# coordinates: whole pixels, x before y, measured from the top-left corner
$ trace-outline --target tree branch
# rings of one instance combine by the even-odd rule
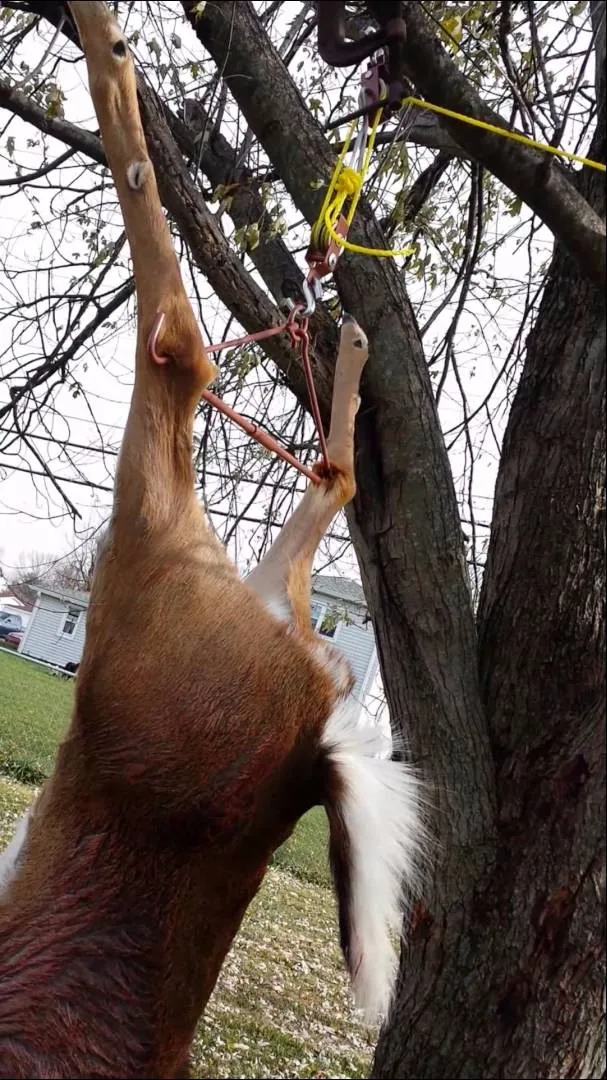
[[[25,382],[19,386],[12,386],[10,393],[11,399],[10,403],[0,408],[0,421],[6,416],[13,412],[18,402],[38,386],[49,379],[55,373],[64,369],[68,362],[77,355],[81,347],[99,326],[103,324],[134,292],[134,282],[130,279],[118,290],[106,305],[99,307],[95,316],[72,341],[68,347],[64,350],[58,345],[45,362],[41,364]]]
[[[238,229],[254,223],[259,223],[259,244],[247,254],[278,302],[285,298],[301,299],[302,272],[284,241],[273,233],[266,206],[248,170],[238,165],[238,152],[214,125],[202,104],[189,98],[186,103],[187,124],[183,122],[170,110],[162,106],[165,117],[177,144],[186,156],[197,161],[201,170],[214,188],[225,186],[230,188],[226,211]],[[332,351],[337,343],[335,324],[321,307],[313,320],[314,335],[321,338],[321,353],[325,351],[322,341],[326,341],[326,351]],[[202,140],[203,132],[208,136]]]
[[[279,323],[278,313],[267,295],[246,271],[237,255],[233,252],[190,175],[168,127],[163,108],[153,91],[139,77],[138,88],[140,105],[150,156],[154,165],[161,199],[189,246],[196,263],[219,298],[250,334]],[[307,407],[307,395],[302,370],[285,335],[264,341],[264,349],[288,378],[293,391],[303,405]],[[325,318],[324,327],[316,319],[312,327],[318,332],[315,336],[315,356],[317,360],[323,353],[323,340],[325,347],[325,363],[318,367],[320,397],[327,417],[331,395],[335,327],[328,327]],[[268,271],[275,287],[279,287],[275,271]],[[290,266],[295,265],[289,256]]]
[[[579,192],[569,175],[559,163],[549,161],[540,152],[446,117],[441,117],[441,124],[468,154],[488,169],[533,209],[575,259],[580,273],[589,278],[601,288],[605,288],[605,224]],[[426,98],[436,104],[507,129],[507,123],[486,105],[466,77],[458,69],[430,29],[421,4],[404,4],[403,13],[407,27],[406,55],[409,75]]]
[[[0,107],[5,108],[34,126],[39,130],[83,153],[98,163],[107,164],[99,136],[80,128],[61,118],[49,116],[44,108],[38,104],[29,96],[0,80]]]
[[[395,128],[394,130],[378,131],[374,145],[379,146],[393,143],[395,134],[397,142],[409,142],[430,149],[435,149],[460,159],[469,159],[470,156],[451,134],[442,127],[437,116],[416,106],[410,106],[410,115],[404,125],[404,129]]]
[[[433,191],[451,162],[452,158],[451,154],[439,152],[431,163],[417,177],[408,191],[404,190],[399,193],[395,204],[390,214],[381,225],[390,239],[400,224],[411,227],[432,195]]]

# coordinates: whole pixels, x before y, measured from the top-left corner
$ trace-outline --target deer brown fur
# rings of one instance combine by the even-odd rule
[[[353,320],[344,322],[337,362],[328,450],[332,466],[320,485],[311,484],[274,547],[246,583],[241,581],[195,499],[192,460],[193,417],[201,392],[215,376],[185,292],[161,207],[139,117],[133,64],[124,39],[104,3],[70,3],[86,57],[91,92],[129,238],[137,288],[138,320],[134,391],[117,468],[113,517],[96,566],[71,724],[52,775],[30,819],[25,842],[0,902],[0,1077],[184,1077],[194,1030],[246,909],[262,880],[270,857],[311,805],[325,803],[331,820],[333,859],[341,912],[342,942],[354,978],[364,954],[350,909],[349,838],[340,805],[348,779],[333,760],[327,722],[351,689],[352,675],[333,647],[310,630],[310,573],[316,547],[334,515],[354,495],[353,444],[359,380],[367,354],[367,340]],[[181,611],[179,649],[164,634],[168,609]],[[159,364],[147,344],[159,316],[164,316],[158,337]]]

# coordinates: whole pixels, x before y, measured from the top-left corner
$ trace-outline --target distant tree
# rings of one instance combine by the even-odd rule
[[[60,588],[75,590],[89,591],[91,586],[96,554],[96,539],[92,536],[83,541],[63,556],[53,556],[35,552],[23,553],[18,557],[17,564],[11,568],[5,570],[5,578],[11,585],[18,586],[28,595],[35,596],[32,586],[43,584]]]

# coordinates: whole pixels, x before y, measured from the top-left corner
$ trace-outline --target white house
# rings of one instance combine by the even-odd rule
[[[79,664],[84,646],[88,593],[43,586],[36,586],[37,599],[18,651],[24,655],[63,668],[73,669]]]
[[[354,695],[362,705],[378,671],[378,663],[374,636],[368,617],[363,590],[356,582],[335,576],[317,575],[312,579],[311,608],[313,626],[318,632],[331,638],[350,661],[356,680]],[[72,668],[80,663],[84,644],[89,593],[42,586],[37,586],[38,596],[19,649],[26,656],[64,668],[68,665]]]
[[[375,640],[362,588],[353,580],[327,575],[315,575],[312,580],[311,605],[312,623],[317,632],[330,637],[343,652],[351,664],[356,681],[353,693],[362,706],[378,672],[378,661]]]

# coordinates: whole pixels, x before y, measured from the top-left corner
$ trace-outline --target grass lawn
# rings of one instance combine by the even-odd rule
[[[274,864],[245,918],[200,1025],[194,1047],[195,1076],[201,1078],[353,1078],[367,1076],[376,1032],[367,1032],[354,1013],[339,951],[335,906],[330,888],[327,861],[327,829],[324,811],[316,809],[302,819],[291,839],[276,854]],[[73,682],[60,680],[17,656],[5,656],[0,649],[0,774],[0,848],[4,846],[12,834],[15,820],[34,797],[35,788],[14,778],[49,774],[57,745],[67,725],[73,692]]]
[[[326,888],[331,888],[331,879],[328,861],[328,825],[326,815],[322,808],[316,807],[301,819],[291,838],[274,855],[274,865],[296,876],[301,880],[320,885]]]
[[[39,782],[51,772],[57,746],[67,728],[73,695],[73,680],[58,678],[48,670],[1,648],[0,653],[0,770],[18,779]]]

